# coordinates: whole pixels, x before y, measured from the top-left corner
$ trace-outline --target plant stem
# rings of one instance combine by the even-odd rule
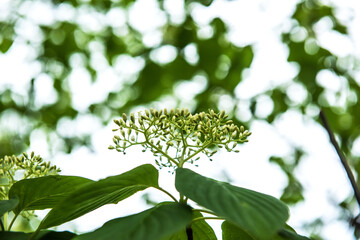
[[[193,209],[193,211],[197,211],[210,214],[213,215],[217,215],[211,211],[203,209]]]
[[[189,160],[196,155],[208,147],[211,143],[212,142],[207,142],[209,143],[205,143],[200,149],[196,151],[191,155],[189,156],[185,159],[180,162],[180,166],[182,167],[185,162]]]
[[[360,206],[360,192],[353,174],[350,167],[349,166],[345,157],[341,151],[339,146],[331,129],[329,125],[326,117],[323,111],[321,109],[320,114],[320,118],[324,126],[328,133],[330,140],[336,151],[347,174],[353,189],[355,197],[359,206]]]
[[[176,202],[178,202],[178,200],[172,195],[167,191],[164,189],[160,187],[153,187],[165,193],[166,194]]]
[[[208,219],[217,220],[224,220],[224,218],[218,217],[200,217],[193,219],[192,222],[202,220],[210,220]]]
[[[172,162],[177,166],[179,166],[179,163],[175,160],[169,156],[169,155],[153,144],[148,140],[146,136],[145,135],[146,141],[151,147],[152,147],[162,154],[164,156],[167,158],[168,158],[168,160]]]
[[[8,226],[8,231],[10,231],[12,227],[12,225],[13,225],[15,221],[18,216],[19,215],[15,215],[10,223],[9,228]]]
[[[191,227],[192,226],[188,226],[186,229],[187,239],[189,240],[193,240],[193,231]]]

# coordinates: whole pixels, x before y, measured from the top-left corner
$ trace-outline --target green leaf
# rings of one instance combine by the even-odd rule
[[[19,201],[17,198],[12,198],[14,199],[4,200],[0,201],[0,217],[1,217],[6,213],[12,210],[18,205]]]
[[[192,212],[190,207],[186,205],[177,203],[173,203],[169,204],[162,204],[150,209],[137,214],[125,217],[114,219],[105,223],[102,227],[90,233],[84,234],[73,239],[76,240],[111,240],[115,239],[130,240],[141,240],[146,239],[157,240],[161,240],[185,228],[191,222],[192,216]]]
[[[145,164],[122,174],[116,176],[112,176],[98,181],[90,183],[74,191],[65,199],[51,210],[42,222],[38,228],[39,229],[47,228],[61,224],[74,219],[92,211],[104,205],[112,203],[115,204],[141,190],[143,190],[149,187],[158,187],[158,172],[156,168],[150,164]]]
[[[278,237],[273,239],[276,240],[309,240],[311,239],[297,234],[296,232],[285,229],[283,229],[278,232]]]
[[[76,234],[66,231],[61,232],[51,231],[45,230],[47,231],[42,231],[39,233],[37,235],[34,239],[35,240],[69,240],[73,238]],[[34,233],[14,232],[2,232],[1,230],[0,235],[0,239],[13,240],[30,240],[30,236]]]
[[[38,233],[35,239],[36,240],[67,240],[71,239],[77,235],[73,233],[68,231],[58,232],[54,231],[50,231],[46,230],[47,231],[40,231],[40,233]]]
[[[217,240],[217,238],[214,231],[208,223],[203,219],[201,220],[197,220],[192,222],[190,226],[191,226],[192,231],[193,235],[193,238],[197,240]],[[169,238],[167,239],[170,240],[188,240],[187,233],[186,235],[186,230],[182,230],[181,232],[175,234]],[[199,211],[193,211],[193,220],[200,217],[204,217],[203,216]]]
[[[14,41],[12,39],[4,38],[3,37],[2,42],[0,39],[0,52],[5,53],[9,50],[12,45]]]
[[[224,221],[221,226],[222,230],[222,239],[225,240],[236,240],[240,239],[243,240],[255,240],[255,238],[250,235],[243,230],[237,226],[227,221]]]
[[[9,198],[19,198],[19,203],[15,209],[13,210],[15,214],[19,214],[22,210],[40,210],[53,207],[61,201],[72,191],[78,187],[90,182],[92,182],[92,180],[80,177],[72,176],[48,176],[30,179],[26,179],[16,182],[11,188],[9,192]]]
[[[239,240],[237,239],[246,240],[255,240],[257,239],[253,237],[237,226],[227,221],[224,221],[224,222],[221,227],[222,227],[222,232],[223,240]],[[276,235],[271,238],[271,240],[310,240],[309,238],[299,235],[294,231],[292,230],[285,229],[281,229]],[[285,226],[289,228],[291,227],[287,226]]]
[[[284,226],[289,214],[287,206],[279,200],[271,196],[250,190],[234,186],[227,183],[214,180],[200,175],[188,169],[178,168],[176,172],[175,186],[178,191],[199,204],[211,210],[215,213],[236,225],[253,236],[257,239],[269,239],[277,233]]]
[[[26,233],[22,232],[12,232],[0,231],[0,239],[13,240],[28,240],[29,238],[29,237]]]
[[[193,235],[194,239],[199,240],[216,240],[217,238],[214,231],[208,223],[204,220],[196,220],[191,223],[191,227],[193,231]],[[193,214],[193,219],[195,219],[204,216],[198,211],[194,211]]]

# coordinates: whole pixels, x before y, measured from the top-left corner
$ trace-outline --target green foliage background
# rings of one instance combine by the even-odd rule
[[[19,154],[29,147],[31,133],[38,128],[46,132],[50,140],[55,138],[62,142],[62,150],[69,153],[76,147],[82,145],[91,146],[89,133],[64,137],[59,132],[59,121],[65,118],[73,120],[85,114],[93,114],[104,124],[110,122],[113,118],[138,106],[150,106],[167,97],[181,103],[174,93],[175,86],[185,82],[193,81],[196,76],[203,76],[207,80],[204,89],[195,96],[192,109],[195,112],[211,109],[219,110],[219,96],[226,95],[238,102],[234,89],[242,83],[244,70],[251,67],[255,52],[253,45],[237,46],[227,38],[229,26],[220,18],[213,19],[209,24],[214,34],[210,37],[201,37],[199,24],[195,21],[191,10],[194,5],[210,6],[214,1],[188,1],[184,2],[185,19],[179,23],[173,22],[162,1],[158,1],[160,10],[166,15],[166,22],[157,30],[161,32],[161,43],[152,47],[143,43],[144,34],[132,26],[127,18],[121,27],[114,27],[106,23],[97,31],[89,30],[75,18],[65,19],[56,18],[52,23],[35,23],[24,10],[30,2],[18,0],[10,2],[8,11],[0,21],[0,51],[5,55],[20,42],[32,47],[34,57],[31,61],[41,68],[41,72],[48,74],[54,80],[53,85],[58,97],[54,103],[45,105],[36,105],[35,100],[36,95],[35,86],[36,76],[28,81],[27,95],[19,95],[10,87],[0,83],[0,156],[8,154]],[[298,3],[289,21],[293,26],[286,32],[282,33],[282,43],[289,49],[288,62],[297,64],[299,71],[292,81],[303,87],[307,92],[307,97],[300,103],[292,101],[287,92],[289,85],[281,85],[266,90],[250,99],[249,111],[253,114],[250,119],[242,119],[237,113],[239,107],[236,103],[231,110],[234,118],[249,126],[253,120],[260,119],[272,124],[289,110],[296,110],[319,121],[317,115],[311,113],[322,108],[328,117],[330,124],[337,136],[342,150],[347,156],[355,172],[360,175],[360,157],[352,154],[353,143],[360,136],[360,110],[359,106],[360,92],[359,80],[354,78],[359,69],[359,60],[354,56],[338,56],[318,44],[314,24],[325,18],[332,20],[332,30],[344,36],[348,35],[347,26],[337,18],[336,10],[331,4],[327,5],[315,0],[305,0]],[[72,104],[73,97],[69,87],[69,77],[74,67],[74,58],[80,58],[94,84],[103,70],[92,61],[100,53],[110,67],[115,67],[117,57],[139,61],[140,70],[126,79],[119,79],[122,83],[122,87],[108,92],[104,100],[94,102],[84,111],[77,108]],[[53,0],[48,2],[54,9],[66,8],[78,14],[83,11],[104,16],[114,9],[121,9],[125,16],[135,1],[129,0],[118,1],[80,0]],[[293,154],[284,159],[274,155],[270,160],[282,168],[289,180],[282,197],[283,201],[289,204],[296,204],[303,199],[301,183],[297,180],[293,173],[305,153],[301,149],[293,145]],[[334,105],[327,96],[330,90],[315,80],[321,70],[327,70],[344,79],[346,91],[333,93],[336,102],[345,95],[346,101],[340,105]],[[176,51],[176,56],[171,62],[163,64],[156,61],[151,57],[152,52],[162,46],[172,46]],[[272,112],[266,116],[259,116],[255,114],[262,96],[270,97],[274,106]],[[35,39],[28,39],[17,29],[24,20],[30,22],[41,34]],[[189,45],[197,47],[198,62],[189,62],[184,56],[184,49]],[[21,119],[22,126],[16,129],[1,127],[9,115]],[[340,204],[346,216],[351,209],[352,196]],[[306,30],[307,34],[304,39],[296,39],[296,33]],[[96,51],[94,45],[99,46]]]

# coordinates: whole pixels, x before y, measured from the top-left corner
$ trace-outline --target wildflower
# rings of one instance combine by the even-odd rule
[[[160,167],[181,167],[187,162],[191,163],[197,160],[196,155],[202,153],[210,158],[217,152],[212,149],[224,147],[230,152],[239,152],[236,148],[239,143],[248,142],[247,137],[252,134],[242,126],[239,127],[234,124],[223,111],[216,113],[211,109],[207,113],[203,112],[192,115],[188,109],[183,109],[159,110],[151,108],[144,113],[140,111],[137,115],[137,121],[135,121],[135,114],[130,113],[130,121],[128,121],[125,113],[121,120],[114,120],[120,135],[116,135],[113,139],[115,146],[109,146],[109,149],[114,149],[125,154],[127,148],[136,145],[141,145],[144,149],[143,151],[150,150],[153,154],[157,158],[155,162]]]

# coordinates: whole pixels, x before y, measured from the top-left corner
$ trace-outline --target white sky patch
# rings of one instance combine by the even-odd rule
[[[82,6],[78,8],[76,16],[76,21],[85,32],[94,32],[92,33],[100,32],[105,26],[106,18],[103,13],[98,12],[91,8],[83,5]]]
[[[165,45],[155,49],[150,52],[150,57],[153,61],[158,63],[161,64],[166,64],[171,62],[176,59],[177,53],[177,49],[173,46],[169,45]]]
[[[166,0],[164,3],[164,7],[166,11],[170,14],[170,21],[175,24],[180,24],[185,20],[186,14],[184,6],[184,0]]]
[[[196,44],[192,43],[186,46],[183,51],[185,60],[189,63],[194,65],[198,63],[199,59],[199,56],[197,50]]]
[[[35,129],[35,130],[31,132],[30,139],[30,145],[29,150],[30,148],[32,152],[33,150],[36,155],[39,155],[44,158],[45,157],[50,155],[49,151],[49,147],[50,147],[48,143],[47,134],[43,129]],[[46,163],[48,160],[49,159],[45,159]]]
[[[193,105],[193,103],[195,95],[201,92],[206,88],[207,82],[206,78],[204,76],[200,75],[195,75],[192,81],[182,81],[178,83],[174,86],[174,92],[176,96],[180,99],[185,102],[191,101]]]
[[[235,92],[238,97],[244,99],[248,99],[267,90],[279,85],[292,81],[292,78],[296,76],[298,69],[295,64],[294,66],[286,62],[288,51],[285,46],[281,45],[278,40],[271,38],[266,41],[256,45],[254,58],[250,70],[243,72],[243,81],[236,87]],[[276,62],[276,65],[271,63]]]
[[[160,10],[158,6],[158,2],[154,0],[140,0],[135,2],[129,10],[129,23],[136,29],[142,33],[148,33],[153,31],[163,26],[166,22],[166,18],[165,13]]]
[[[264,118],[271,114],[273,110],[274,106],[274,104],[272,100],[269,96],[265,95],[262,95],[256,99],[256,105],[255,114],[257,117]]]
[[[24,14],[26,14],[29,18],[30,21],[36,24],[49,25],[53,24],[56,20],[56,18],[54,14],[54,9],[51,2],[41,1],[29,1],[19,10]]]
[[[0,53],[0,71],[1,75],[0,80],[0,89],[4,89],[5,86],[9,87],[14,92],[24,96],[27,96],[29,88],[29,80],[39,74],[41,70],[41,65],[32,61],[35,56],[34,50],[20,43],[15,42],[6,55]]]
[[[114,28],[118,28],[124,26],[126,23],[126,13],[124,9],[117,7],[113,7],[115,8],[110,9],[106,15],[106,23]]]
[[[341,90],[342,86],[341,80],[335,73],[328,70],[322,70],[317,74],[316,78],[316,82],[323,87],[329,90],[336,92]]]
[[[145,62],[142,58],[138,57],[131,57],[130,55],[124,54],[120,54],[122,55],[117,56],[115,60],[113,65],[117,74],[125,79],[127,79],[142,70],[142,69],[145,65]]]
[[[60,21],[70,21],[74,19],[76,14],[76,10],[70,4],[66,3],[62,3],[56,7],[56,10],[54,14],[56,15],[56,19],[57,19]]]
[[[35,96],[35,103],[36,107],[40,108],[41,106],[46,105],[52,104],[56,102],[58,98],[58,94],[53,87],[54,81],[50,76],[44,73],[41,73],[36,79],[34,85],[36,93]]]
[[[287,87],[286,92],[288,98],[292,101],[297,104],[300,104],[305,101],[308,95],[308,93],[304,86],[302,84],[295,82],[293,82]]]
[[[227,112],[231,112],[233,109],[235,105],[235,101],[232,96],[231,96],[224,94],[222,95],[220,95],[218,103],[218,108],[223,110]]]

